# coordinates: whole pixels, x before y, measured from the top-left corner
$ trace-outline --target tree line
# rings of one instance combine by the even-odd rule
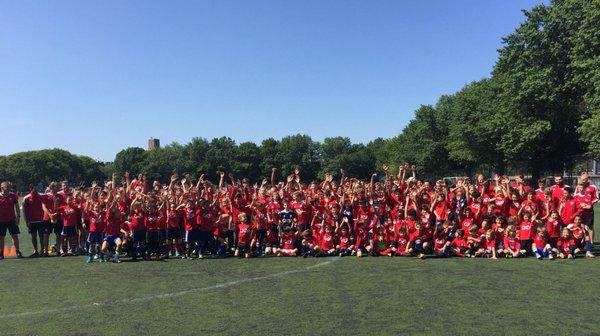
[[[303,176],[308,180],[319,178],[327,172],[338,174],[343,167],[351,177],[367,178],[384,163],[389,163],[393,172],[403,162],[413,164],[426,177],[468,174],[478,171],[503,173],[511,169],[538,176],[544,173],[561,172],[581,157],[600,158],[600,28],[600,0],[554,0],[548,5],[540,5],[524,11],[525,19],[512,34],[505,37],[496,63],[489,77],[470,83],[456,93],[440,97],[436,104],[420,106],[415,112],[415,116],[398,136],[388,139],[376,139],[367,144],[353,144],[347,137],[335,137],[316,142],[306,135],[291,135],[278,140],[270,138],[259,144],[245,142],[238,144],[226,137],[210,140],[195,138],[185,145],[174,143],[159,149],[148,151],[138,148],[127,148],[118,153],[112,163],[103,164],[86,157],[75,156],[59,149],[14,154],[0,158],[0,177],[18,182],[55,180],[64,178],[85,182],[118,172],[144,173],[151,179],[166,181],[173,172],[197,174],[201,172],[214,179],[217,171],[225,171],[255,180],[269,176],[272,167],[278,167],[281,175],[290,174],[296,165],[302,166]]]

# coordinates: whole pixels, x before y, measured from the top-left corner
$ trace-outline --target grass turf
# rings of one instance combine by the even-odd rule
[[[600,334],[600,290],[600,259],[540,261],[534,258],[505,260],[461,259],[367,258],[359,259],[355,257],[306,259],[294,258],[175,260],[166,261],[84,264],[84,256],[25,260],[5,259],[0,265],[0,335],[157,335],[243,334],[378,335],[416,334],[515,335]],[[29,252],[29,244],[25,241],[23,251]],[[36,314],[27,313],[58,309]]]

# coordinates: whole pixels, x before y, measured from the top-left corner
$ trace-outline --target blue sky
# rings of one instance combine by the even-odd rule
[[[119,150],[131,146],[145,147],[148,137],[160,138],[163,144],[174,142],[186,143],[193,137],[213,138],[227,135],[239,142],[304,133],[319,141],[328,136],[348,136],[355,142],[367,142],[377,137],[390,137],[399,134],[421,104],[434,104],[440,95],[455,92],[468,82],[488,76],[496,59],[502,36],[511,33],[524,18],[520,10],[545,1],[504,0],[414,1],[0,1],[0,155],[29,150],[58,147],[109,162]]]

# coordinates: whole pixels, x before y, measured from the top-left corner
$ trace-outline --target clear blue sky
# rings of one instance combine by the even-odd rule
[[[455,92],[468,82],[488,76],[496,59],[502,36],[511,33],[524,18],[521,11],[543,1],[503,0],[415,1],[24,1],[0,1],[0,155],[29,150],[58,147],[109,162],[119,150],[131,146],[145,147],[149,137],[160,138],[163,145],[174,141],[185,143],[196,136],[208,138],[228,136],[240,142],[304,133],[319,141],[328,136],[348,136],[355,142],[367,142],[377,137],[390,137],[399,134],[420,104],[434,104],[440,95]]]

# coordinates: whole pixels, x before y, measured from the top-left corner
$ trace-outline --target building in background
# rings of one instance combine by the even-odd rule
[[[147,150],[157,149],[160,148],[160,141],[159,139],[151,138],[148,141],[148,145]]]

